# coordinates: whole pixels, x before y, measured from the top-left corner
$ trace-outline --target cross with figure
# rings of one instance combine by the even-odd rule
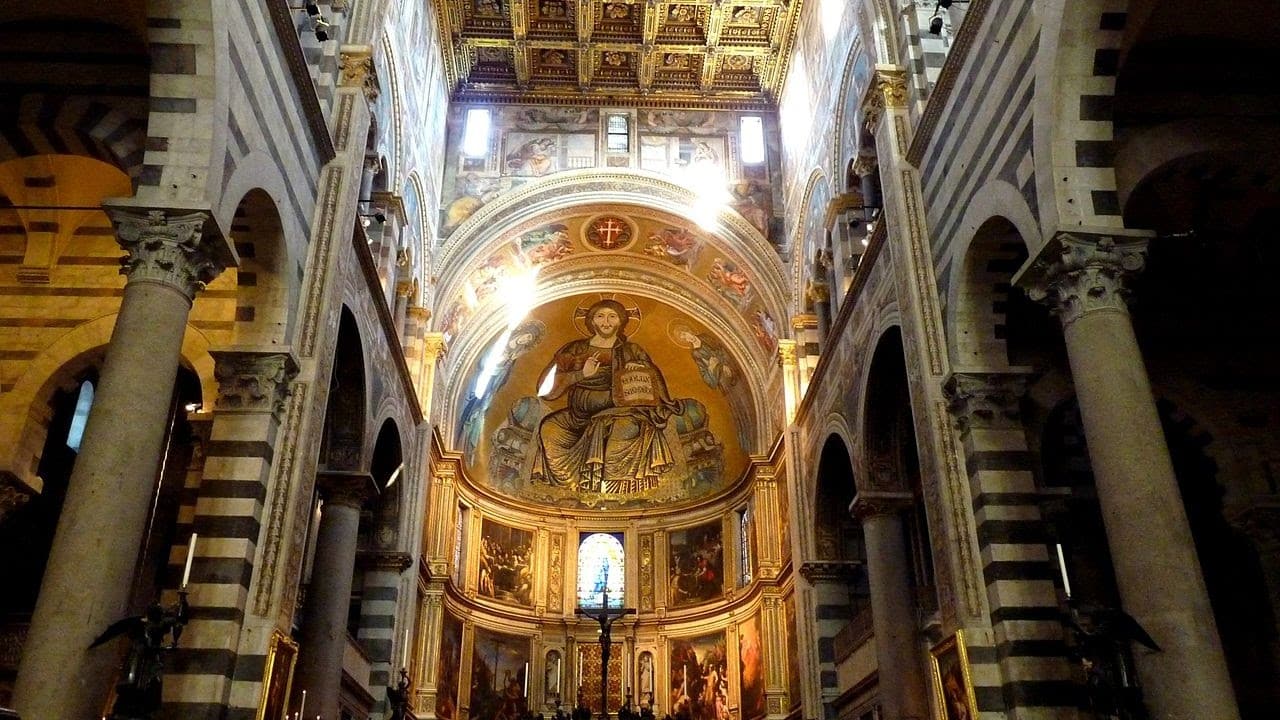
[[[601,567],[601,573],[596,585],[601,591],[601,602],[599,612],[594,612],[581,608],[575,609],[575,614],[596,620],[600,627],[600,638],[602,667],[601,684],[601,720],[608,720],[608,673],[611,650],[611,628],[619,618],[637,613],[635,608],[624,608],[610,609],[608,589],[609,566],[607,557]]]

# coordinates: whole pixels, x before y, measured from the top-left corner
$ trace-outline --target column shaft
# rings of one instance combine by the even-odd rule
[[[118,645],[87,649],[96,636],[128,613],[137,562],[161,455],[183,336],[194,294],[221,269],[201,237],[207,213],[168,216],[167,211],[110,210],[121,242],[129,253],[122,271],[129,276],[54,540],[15,686],[15,705],[25,718],[99,718],[119,661]]]
[[[1145,265],[1145,240],[1060,232],[1015,279],[1036,300],[1047,300],[1061,319],[1096,486],[1124,610],[1134,617],[1164,651],[1156,653],[1134,647],[1146,703],[1154,720],[1235,720],[1239,715],[1217,629],[1146,371],[1125,301],[1127,280]]]
[[[885,720],[923,720],[928,717],[928,697],[917,639],[918,625],[908,572],[909,565],[902,518],[897,514],[866,514],[862,520],[867,556],[867,569],[880,683],[880,696]]]
[[[307,693],[306,712],[329,718],[338,718],[343,654],[347,640],[347,620],[354,575],[360,515],[359,500],[347,497],[331,499],[326,497],[319,525],[311,578],[304,610],[303,635],[293,693],[297,698],[304,689]]]
[[[1125,607],[1160,645],[1163,653],[1149,653],[1135,647],[1145,698],[1156,720],[1238,718],[1234,694],[1176,479],[1142,359],[1127,313],[1094,311],[1065,327],[1066,344],[1118,585]]]
[[[15,689],[18,710],[26,717],[99,717],[119,658],[114,646],[87,650],[93,639],[113,622],[127,616],[136,563],[150,505],[190,302],[179,291],[156,283],[132,283],[127,286],[63,508],[26,643]],[[65,681],[54,682],[54,673]]]

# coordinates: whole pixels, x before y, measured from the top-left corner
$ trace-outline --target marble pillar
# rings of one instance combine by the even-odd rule
[[[1145,265],[1146,240],[1079,233],[1059,233],[1014,279],[1034,299],[1048,303],[1061,321],[1099,499],[1124,610],[1134,617],[1163,649],[1157,653],[1134,648],[1146,704],[1154,720],[1235,720],[1239,715],[1216,625],[1152,392],[1125,300],[1128,280]]]
[[[220,242],[204,236],[213,225],[207,212],[174,213],[163,210],[107,209],[126,254],[121,271],[128,279],[56,533],[16,681],[14,703],[19,712],[26,718],[88,718],[101,716],[120,657],[117,645],[88,649],[97,634],[130,613],[130,597],[161,455],[186,322],[196,293],[230,261]]]
[[[307,691],[307,714],[315,713],[326,718],[339,718],[339,701],[343,656],[347,641],[347,618],[353,584],[361,506],[374,490],[374,481],[368,473],[333,471],[321,471],[316,478],[323,502],[304,614],[298,664],[293,684],[295,700],[291,711],[296,710],[301,691]]]
[[[915,597],[911,587],[909,573],[910,564],[902,515],[911,506],[912,496],[904,492],[859,491],[849,509],[861,521],[866,546],[867,570],[880,685],[881,717],[885,720],[926,720],[929,716],[928,695],[919,636]]]

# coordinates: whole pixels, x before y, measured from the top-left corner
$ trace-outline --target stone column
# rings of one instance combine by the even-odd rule
[[[186,322],[195,293],[220,272],[228,257],[215,242],[206,242],[202,233],[212,224],[207,212],[178,214],[163,210],[144,211],[108,209],[126,255],[121,272],[128,278],[92,408],[57,529],[15,686],[15,706],[27,718],[99,718],[120,656],[116,646],[87,650],[95,636],[126,615],[158,468]]]
[[[343,655],[347,641],[347,617],[353,583],[361,505],[374,489],[373,478],[366,472],[321,471],[316,479],[323,501],[310,583],[307,593],[298,664],[293,685],[295,698],[299,698],[302,690],[307,691],[307,712],[330,718],[339,718],[339,700]]]
[[[866,546],[867,568],[883,717],[887,720],[925,720],[929,717],[927,689],[918,638],[918,624],[908,570],[910,566],[906,544],[902,513],[911,506],[912,496],[904,492],[859,491],[849,509],[861,522]]]
[[[404,342],[410,297],[413,291],[413,281],[399,281],[396,286],[395,293],[395,302],[393,310],[394,324],[398,337]]]
[[[1061,232],[1014,279],[1034,299],[1048,303],[1061,320],[1118,586],[1124,606],[1162,648],[1163,652],[1134,651],[1146,702],[1155,720],[1234,719],[1239,715],[1211,607],[1152,393],[1125,301],[1127,280],[1145,265],[1146,240]]]

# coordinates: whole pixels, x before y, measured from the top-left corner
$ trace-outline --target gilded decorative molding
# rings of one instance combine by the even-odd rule
[[[640,559],[639,563],[640,581],[640,611],[652,611],[654,607],[654,590],[653,586],[654,564],[654,539],[651,534],[640,535]]]
[[[1005,371],[988,373],[970,372],[954,372],[943,383],[942,390],[948,401],[947,407],[958,429],[964,431],[973,428],[1020,428],[1020,403],[1026,392],[1030,377],[1028,372]]]
[[[778,356],[780,364],[785,367],[794,365],[797,361],[796,341],[781,338],[778,342]]]
[[[1119,240],[1112,236],[1060,232],[1047,243],[1036,258],[1021,270],[1013,280],[1016,285],[1025,289],[1033,300],[1047,304],[1066,327],[1088,314],[1096,312],[1118,312],[1128,314],[1127,299],[1131,291],[1129,283],[1145,266],[1147,243],[1145,237]]]
[[[109,207],[105,209],[115,226],[118,241],[128,254],[121,262],[121,273],[127,276],[129,282],[154,282],[175,288],[191,302],[198,292],[226,267],[203,238],[205,224],[212,221],[210,214],[203,211],[172,216],[165,210],[137,210]]]
[[[852,515],[860,520],[876,516],[895,515],[911,507],[913,500],[912,494],[905,492],[863,490],[857,492],[849,508]]]
[[[214,373],[219,385],[219,394],[214,404],[217,411],[269,412],[279,418],[284,410],[291,382],[298,372],[298,364],[290,352],[250,351],[210,351],[216,361]]]
[[[550,537],[549,563],[547,601],[547,605],[550,610],[558,613],[563,611],[563,567],[565,536],[561,533],[553,533]]]

